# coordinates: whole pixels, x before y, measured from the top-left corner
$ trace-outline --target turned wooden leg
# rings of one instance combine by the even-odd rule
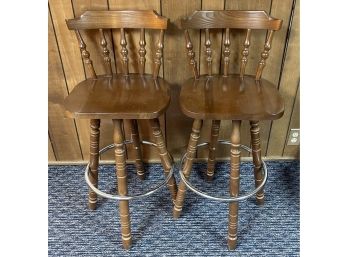
[[[183,167],[182,167],[185,178],[189,178],[190,173],[191,171],[193,160],[195,156],[196,153],[198,140],[200,136],[200,132],[202,125],[202,120],[198,120],[196,119],[193,123],[192,131],[190,137],[189,144],[188,144],[186,160],[183,165]],[[183,203],[185,195],[186,187],[186,186],[182,180],[179,185],[178,191],[174,206],[173,213],[174,218],[178,218],[180,215],[182,211]]]
[[[258,187],[262,181],[263,177],[261,167],[262,169],[261,156],[260,136],[260,132],[259,125],[258,121],[250,121],[251,143],[252,141],[252,153],[253,159],[254,169],[255,187]],[[264,191],[262,188],[256,195],[256,199],[258,204],[261,205],[264,203]]]
[[[211,137],[209,145],[209,152],[207,168],[207,178],[208,180],[212,180],[214,175],[215,159],[215,155],[217,142],[219,133],[220,125],[220,120],[213,120],[212,122],[211,133]]]
[[[98,119],[93,119],[91,120],[90,121],[90,167],[89,178],[92,184],[96,187],[98,187],[98,175],[99,155],[99,147],[100,129],[99,131],[100,124],[100,120]],[[90,188],[89,190],[88,205],[89,209],[93,210],[96,209],[97,198],[97,194],[93,191]]]
[[[157,146],[157,150],[158,150],[162,165],[164,169],[165,175],[167,176],[170,171],[171,167],[172,167],[173,161],[171,157],[166,148],[164,139],[160,128],[160,124],[158,118],[150,120],[150,124],[152,128],[152,132],[154,137],[155,143]],[[176,182],[174,176],[172,176],[168,182],[167,184],[168,188],[170,191],[173,201],[175,201],[177,192],[177,187]]]
[[[138,125],[137,120],[130,120],[131,126],[131,138],[133,142],[133,146],[135,151],[135,163],[138,177],[142,180],[145,178],[145,174],[144,167],[142,160],[142,154],[140,146],[140,142],[138,129]]]
[[[240,163],[240,131],[241,121],[237,121],[233,120],[232,123],[231,146],[231,159],[230,188],[230,195],[233,197],[237,197],[239,193],[239,185]],[[238,202],[233,202],[229,204],[229,216],[228,239],[228,246],[230,250],[234,249],[236,248],[237,240],[238,216]]]
[[[113,120],[114,128],[114,137],[115,151],[116,171],[118,186],[118,194],[122,196],[127,195],[128,191],[127,186],[127,178],[125,157],[124,140],[122,132],[122,120]],[[123,245],[125,249],[129,249],[132,243],[131,238],[130,220],[129,211],[129,200],[119,200],[119,210],[120,216],[121,230]]]

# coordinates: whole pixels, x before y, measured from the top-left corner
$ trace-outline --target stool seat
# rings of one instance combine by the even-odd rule
[[[67,116],[72,118],[105,119],[151,119],[156,118],[163,114],[170,102],[169,85],[161,78],[153,79],[152,75],[131,74],[127,75],[114,74],[99,76],[95,79],[91,78],[83,81],[78,84],[66,98],[64,103]]]
[[[180,98],[180,106],[185,115],[195,119],[230,120],[271,120],[278,119],[284,114],[284,103],[275,85],[264,79],[256,81],[255,76],[245,75],[243,79],[238,74],[226,76],[221,75],[207,76],[201,76],[197,79],[191,78],[185,82],[181,89]]]

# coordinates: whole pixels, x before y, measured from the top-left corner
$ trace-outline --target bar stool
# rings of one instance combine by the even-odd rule
[[[67,25],[70,30],[75,30],[82,56],[90,78],[79,83],[66,98],[64,103],[67,115],[73,118],[90,119],[90,161],[86,168],[85,177],[89,187],[88,205],[90,209],[96,209],[97,195],[113,199],[119,200],[119,209],[123,247],[129,249],[131,245],[131,235],[129,209],[129,200],[150,195],[167,184],[173,200],[176,196],[177,188],[173,173],[172,159],[166,148],[159,122],[158,117],[166,111],[170,100],[169,87],[166,81],[158,77],[162,60],[164,31],[167,27],[167,18],[160,16],[154,11],[146,10],[142,11],[87,11],[78,18],[67,20]],[[144,168],[141,157],[141,143],[148,144],[157,148],[166,177],[165,181],[146,192],[138,195],[128,195],[125,150],[126,143],[132,143],[136,153],[136,167],[139,178],[144,180]],[[115,147],[115,153],[118,187],[118,195],[107,194],[98,189],[98,172],[99,154]],[[104,75],[96,75],[90,55],[86,48],[86,44],[80,34],[80,30],[99,30],[101,49],[108,73]],[[123,69],[123,74],[112,74],[111,60],[104,32],[105,29],[120,29],[120,41]],[[128,65],[128,55],[127,42],[125,34],[125,29],[140,29],[139,50],[139,73],[130,75]],[[145,74],[146,52],[145,29],[159,30],[159,37],[155,50],[153,74]],[[100,119],[112,119],[114,127],[114,143],[99,150]],[[139,138],[137,120],[148,119],[156,142],[140,141]],[[122,131],[122,123],[125,119],[130,122],[132,131],[132,141],[125,141]]]
[[[185,195],[186,187],[198,194],[213,200],[229,202],[228,249],[235,249],[237,242],[238,208],[238,201],[246,199],[256,194],[257,204],[264,204],[264,195],[263,188],[267,178],[267,167],[261,159],[259,120],[274,120],[282,117],[284,110],[283,100],[277,91],[277,87],[268,81],[261,78],[271,47],[271,42],[275,31],[281,28],[282,20],[273,18],[263,11],[246,11],[227,10],[223,11],[196,11],[190,16],[180,20],[180,25],[185,34],[187,53],[194,77],[187,80],[182,86],[180,96],[180,105],[183,113],[194,120],[187,150],[181,160],[180,173],[181,179],[173,211],[174,218],[178,218],[181,214]],[[193,160],[198,147],[209,145],[209,154],[207,168],[207,178],[212,180],[214,173],[215,151],[217,143],[231,145],[230,197],[225,198],[212,196],[194,187],[189,181]],[[240,147],[252,153],[254,166],[255,190],[245,195],[239,195],[240,153]],[[262,29],[268,31],[266,40],[255,75],[245,75],[245,68],[248,60],[251,32],[255,29]],[[228,74],[230,58],[230,29],[246,29],[246,34],[241,59],[240,74]],[[205,51],[208,70],[208,74],[199,76],[192,44],[188,29],[203,29],[205,33]],[[210,35],[210,29],[224,29],[225,35],[223,51],[223,74],[212,74],[212,55]],[[240,128],[242,120],[249,121],[252,145],[252,149],[240,144]],[[221,120],[232,120],[232,126],[231,141],[218,140],[219,129]],[[203,120],[212,120],[211,137],[210,142],[198,144]]]

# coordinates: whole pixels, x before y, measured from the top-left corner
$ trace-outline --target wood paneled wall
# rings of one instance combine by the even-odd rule
[[[48,68],[48,114],[48,161],[80,161],[88,159],[89,145],[89,120],[74,120],[65,117],[62,102],[77,83],[86,78],[85,69],[74,33],[66,28],[65,20],[82,14],[85,10],[150,9],[156,10],[160,14],[169,18],[170,23],[165,35],[164,52],[164,60],[160,75],[166,79],[171,85],[172,100],[169,108],[165,116],[161,117],[161,125],[166,137],[166,141],[169,150],[176,159],[185,151],[192,125],[192,120],[183,115],[180,110],[178,100],[181,83],[192,75],[187,61],[183,33],[175,26],[175,22],[181,17],[185,16],[196,10],[221,10],[225,9],[252,10],[265,10],[273,16],[283,19],[283,28],[275,34],[270,56],[263,74],[264,78],[269,80],[277,86],[285,101],[285,112],[282,119],[271,122],[261,122],[261,134],[262,154],[267,157],[274,158],[286,157],[293,158],[299,158],[299,146],[286,146],[288,131],[292,128],[299,128],[299,82],[300,78],[299,69],[299,22],[300,0],[185,0],[181,1],[169,0],[147,0],[143,1],[127,0],[49,0],[48,21]],[[254,73],[266,35],[265,31],[255,31],[252,36],[247,73]],[[89,51],[94,62],[97,74],[105,72],[102,62],[102,56],[95,32],[83,34]],[[244,35],[242,31],[233,31],[231,39],[231,57],[230,72],[238,72],[240,56]],[[109,31],[106,36],[109,46],[113,47],[111,54],[112,60],[112,68],[114,72],[120,72],[121,65],[120,60],[119,33],[115,31]],[[224,36],[222,31],[217,31],[211,36],[213,55],[213,72],[220,72],[221,67],[221,47]],[[203,55],[198,51],[204,49],[204,35],[196,32],[191,36],[199,65],[200,72],[205,73],[207,68]],[[101,147],[112,143],[112,120],[101,120]],[[220,138],[228,139],[230,137],[231,121],[221,121]],[[242,144],[250,145],[249,127],[248,122],[242,122]],[[145,160],[157,161],[156,151],[149,146],[145,146],[143,150]],[[140,122],[140,129],[141,137],[146,140],[152,140],[147,122]],[[152,54],[149,47],[153,44],[153,35],[148,31],[147,38],[148,73],[150,71]],[[211,121],[205,121],[203,128],[201,140],[206,142],[209,138]],[[132,34],[128,39],[130,51],[138,46],[139,34]],[[229,147],[221,146],[217,152],[217,158],[229,158]],[[130,73],[137,70],[135,55],[130,55]],[[102,160],[113,160],[113,155],[112,151],[102,156]],[[125,137],[130,138],[130,129],[127,122],[124,126]],[[198,157],[207,157],[207,151],[203,149],[198,152]],[[133,154],[131,149],[127,149],[128,157],[132,160]]]

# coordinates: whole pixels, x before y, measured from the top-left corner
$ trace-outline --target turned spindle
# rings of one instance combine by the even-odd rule
[[[130,120],[131,132],[131,138],[133,146],[135,153],[135,164],[137,172],[138,177],[142,180],[145,178],[145,171],[144,166],[142,160],[142,153],[140,143],[140,139],[139,135],[138,124],[137,120],[133,119],[134,120]]]
[[[165,143],[160,126],[159,120],[157,118],[155,119],[151,119],[150,122],[154,139],[161,161],[166,176],[167,176],[171,169],[173,164],[173,161],[171,157],[166,148]],[[177,193],[177,187],[176,182],[174,176],[172,176],[168,182],[167,185],[172,197],[172,200],[175,201]]]
[[[231,147],[231,158],[230,162],[231,166],[230,179],[230,195],[233,197],[237,197],[239,193],[240,171],[240,132],[241,120],[232,120]],[[238,202],[233,202],[229,204],[229,215],[228,238],[228,246],[230,250],[234,249],[236,248],[237,240],[238,216],[238,206],[239,206]]]
[[[114,128],[114,132],[115,156],[116,168],[117,184],[118,194],[121,196],[126,196],[128,193],[126,166],[126,163],[124,141],[122,130],[122,120],[113,120]],[[119,209],[121,228],[121,232],[123,245],[125,249],[129,249],[132,243],[131,234],[131,228],[129,212],[129,200],[119,200]]]
[[[269,52],[271,48],[271,43],[273,38],[274,32],[274,30],[271,30],[268,34],[265,45],[264,44],[264,49],[262,53],[261,54],[261,58],[257,68],[256,75],[256,80],[260,80],[262,75],[263,70],[266,64],[266,61],[269,56]]]
[[[248,61],[249,50],[250,42],[251,29],[247,29],[247,32],[246,37],[244,43],[244,49],[242,51],[241,65],[240,70],[240,77],[242,78],[244,77],[246,65]]]
[[[213,120],[212,123],[211,132],[211,136],[209,144],[209,151],[207,167],[207,178],[208,180],[212,180],[214,175],[215,159],[216,146],[217,144],[219,133],[220,125],[221,121],[219,120]]]
[[[184,176],[188,179],[190,175],[194,158],[197,150],[197,145],[203,121],[201,120],[195,119],[193,123],[192,130],[192,131],[190,135],[189,143],[187,148],[187,152],[186,159],[184,163],[182,168]],[[174,206],[173,213],[174,218],[178,218],[181,214],[186,191],[186,186],[183,181],[181,181],[178,188],[178,191]]]
[[[101,38],[100,43],[102,47],[103,53],[103,57],[105,64],[106,62],[107,70],[107,74],[112,75],[111,59],[109,55],[110,53],[109,49],[107,47],[107,42],[105,36],[104,31],[103,29],[99,29],[100,35]]]
[[[193,45],[191,40],[189,34],[188,30],[185,30],[185,36],[187,52],[187,55],[189,59],[189,62],[192,67],[195,79],[198,79],[199,75],[197,67],[197,62],[195,60],[195,54],[193,50]]]
[[[153,77],[156,79],[158,77],[159,71],[161,64],[163,52],[163,46],[164,34],[164,30],[161,30],[160,33],[159,39],[156,46],[156,51],[154,59],[155,66],[154,69]]]
[[[94,69],[92,60],[90,58],[90,54],[86,49],[86,45],[79,31],[77,30],[75,30],[76,36],[79,43],[79,46],[81,54],[88,71],[90,77],[93,78],[97,78],[97,76]]]
[[[224,76],[228,76],[229,67],[230,59],[230,29],[228,28],[226,28],[225,31],[224,49],[223,53],[224,55]]]
[[[144,74],[145,72],[146,55],[146,51],[145,46],[146,46],[145,35],[145,29],[143,28],[141,28],[140,38],[139,45],[140,47],[138,52],[139,54],[140,74]]]
[[[251,144],[252,146],[252,154],[254,167],[254,171],[255,187],[258,187],[261,183],[263,179],[262,169],[261,154],[261,146],[259,122],[257,121],[250,121]],[[256,199],[258,204],[261,205],[264,203],[264,191],[262,188],[256,195]]]
[[[210,34],[209,29],[205,29],[205,40],[206,54],[206,58],[208,70],[208,75],[211,76],[212,74],[212,52],[211,45]]]
[[[100,125],[100,120],[98,119],[93,119],[91,120],[90,121],[90,167],[89,178],[92,184],[97,188],[98,186],[98,176],[99,156],[99,149],[100,129],[99,131]],[[96,209],[97,197],[97,195],[93,190],[89,189],[88,205],[89,209],[93,210]]]
[[[121,33],[120,43],[121,47],[121,53],[122,57],[123,71],[124,75],[128,75],[129,74],[128,59],[127,40],[126,42],[125,32],[124,28],[122,28],[120,29]]]

